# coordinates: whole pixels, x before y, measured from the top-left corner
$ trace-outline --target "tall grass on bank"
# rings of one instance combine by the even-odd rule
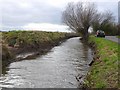
[[[118,69],[119,71],[118,65],[118,61],[120,61],[118,58],[118,53],[120,53],[120,51],[117,49],[120,48],[120,45],[117,45],[119,44],[105,39],[103,38],[99,38],[92,36],[91,36],[89,40],[90,44],[92,42],[94,42],[96,46],[96,50],[95,48],[97,55],[97,57],[95,61],[91,67],[91,69],[87,76],[86,83],[88,87],[95,88],[117,88],[118,86]]]
[[[7,46],[13,46],[11,47],[17,46],[15,47],[19,46],[17,47],[29,46],[27,45],[32,46],[33,46],[33,47],[37,45],[37,46],[45,43],[54,43],[54,41],[58,40],[65,37],[66,33],[54,32],[55,33],[51,32],[47,32],[35,31],[12,31],[8,32],[3,32],[2,35],[2,39],[4,42],[5,43],[9,45]]]
[[[2,55],[6,58],[4,59],[8,59],[8,56],[11,56],[6,54],[10,54],[8,53],[12,54],[11,53],[16,55],[17,54],[29,52],[39,52],[39,54],[41,54],[48,51],[50,49],[54,46],[58,44],[59,44],[59,42],[68,38],[75,36],[77,34],[70,33],[54,32],[37,31],[36,31],[11,31],[7,32],[2,32],[2,39],[1,44],[2,42],[2,48],[3,52]]]

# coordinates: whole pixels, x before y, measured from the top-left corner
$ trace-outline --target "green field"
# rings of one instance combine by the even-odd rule
[[[96,54],[97,59],[96,57],[95,61],[91,67],[91,68],[87,76],[86,80],[86,84],[88,87],[95,88],[117,88],[119,86],[118,83],[118,69],[119,71],[118,66],[118,53],[120,53],[120,50],[118,50],[118,47],[120,48],[120,44],[119,47],[118,44],[114,42],[107,40],[103,38],[99,38],[92,36],[91,36],[89,40],[90,44],[92,42],[94,42],[96,46],[95,52],[96,50],[97,56]]]

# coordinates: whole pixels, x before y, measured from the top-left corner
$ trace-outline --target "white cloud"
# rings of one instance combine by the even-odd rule
[[[0,22],[0,30],[2,30],[2,24]]]
[[[42,1],[45,2],[50,5],[61,8],[65,7],[68,2],[118,2],[120,0],[46,0]]]
[[[32,4],[30,3],[20,3],[19,6],[24,9],[25,8],[31,8],[32,6]]]
[[[45,23],[30,23],[26,25],[22,28],[25,30],[34,30],[47,31],[53,31],[66,32],[70,32],[68,30],[68,26],[64,25],[55,24]]]

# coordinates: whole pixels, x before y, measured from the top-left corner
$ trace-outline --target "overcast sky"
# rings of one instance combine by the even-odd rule
[[[25,29],[28,30],[44,30],[51,31],[49,30],[56,31],[65,31],[68,27],[64,25],[63,24],[61,20],[61,16],[62,12],[65,8],[68,2],[74,2],[83,1],[81,0],[0,0],[0,16],[2,20],[0,24],[0,30],[16,30],[14,29],[21,30]],[[96,3],[98,10],[104,12],[102,11],[108,10],[112,11],[114,15],[116,18],[117,20],[118,14],[118,0],[100,0],[98,3],[98,0],[91,0],[92,2],[96,2]],[[88,0],[82,0],[85,2],[90,1]]]

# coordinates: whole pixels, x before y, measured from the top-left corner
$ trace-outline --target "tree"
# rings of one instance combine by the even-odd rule
[[[69,2],[65,10],[62,15],[63,19],[62,17],[64,23],[69,26],[72,30],[78,33],[81,33],[83,40],[86,40],[84,41],[88,40],[89,35],[88,32],[89,27],[91,26],[94,21],[98,21],[95,19],[99,19],[95,17],[98,17],[99,15],[97,12],[96,7],[95,9],[95,4],[93,3],[83,3],[79,2],[75,4],[76,3],[71,2],[70,4]]]
[[[120,24],[118,24],[117,27],[118,34],[120,37]]]
[[[113,13],[108,10],[108,11],[105,12],[100,14],[99,15],[98,19],[96,19],[96,20],[92,25],[94,32],[98,31],[96,30],[101,30],[105,31],[106,35],[116,35],[117,33],[117,24],[116,26],[114,19],[115,21],[113,14]]]

